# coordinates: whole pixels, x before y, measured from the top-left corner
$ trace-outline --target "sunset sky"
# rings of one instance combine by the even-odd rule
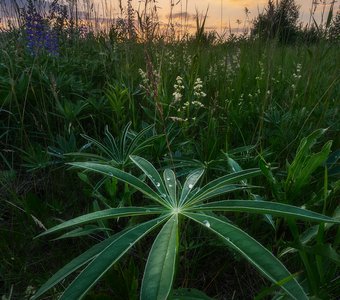
[[[222,24],[222,28],[228,27],[229,25],[234,28],[238,27],[243,28],[246,17],[245,14],[245,6],[250,11],[249,20],[254,19],[262,10],[269,0],[259,0],[257,1],[247,0],[169,0],[157,0],[157,5],[159,8],[159,15],[163,21],[168,19],[171,1],[175,4],[173,8],[173,15],[178,16],[177,23],[184,22],[184,20],[179,17],[181,12],[186,12],[186,4],[188,14],[193,15],[195,14],[196,10],[202,13],[204,13],[209,6],[206,29],[213,28],[220,30]],[[307,23],[309,19],[311,6],[313,0],[296,0],[296,4],[300,5],[300,20]],[[118,0],[93,0],[98,11],[102,11],[105,4],[109,4],[114,11],[118,11]],[[322,10],[321,5],[316,12],[315,17],[319,22]],[[137,8],[143,1],[133,0],[132,2],[134,7]],[[238,19],[242,22],[239,26],[237,23]],[[123,4],[127,2],[127,0],[122,0]],[[328,12],[328,5],[325,10]],[[331,3],[331,0],[326,1]]]
[[[204,14],[208,7],[208,16],[205,29],[214,29],[218,31],[223,31],[229,27],[240,30],[249,27],[250,23],[264,8],[269,0],[259,0],[255,1],[251,0],[148,0],[151,2],[155,1],[157,4],[160,21],[166,24],[169,18],[171,3],[174,4],[172,13],[174,17],[172,22],[179,25],[181,24],[195,27],[194,17],[196,12]],[[84,7],[84,3],[89,3],[86,10],[93,4],[94,11],[96,12],[96,17],[105,18],[114,18],[119,16],[119,0],[73,0],[78,2],[79,5]],[[295,0],[300,7],[300,21],[308,24],[312,2],[323,2],[319,0]],[[145,0],[132,0],[133,7],[137,10],[144,5]],[[315,13],[315,19],[320,24],[322,10],[322,6],[319,5]],[[7,3],[7,7],[14,0],[0,0],[0,4]],[[186,24],[183,15],[186,11],[187,6],[188,19]],[[245,8],[249,9],[249,14],[248,19],[246,19]],[[327,19],[329,4],[325,8],[325,15]],[[127,0],[121,0],[123,6],[126,8]],[[70,2],[72,0],[58,0],[62,3]],[[16,0],[20,3],[24,3],[28,0]],[[339,3],[335,3],[335,10],[339,8]],[[333,0],[326,0],[327,4]],[[45,0],[37,0],[42,2]],[[180,17],[182,11],[182,18]]]

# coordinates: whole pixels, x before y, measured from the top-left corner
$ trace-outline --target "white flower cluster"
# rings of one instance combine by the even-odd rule
[[[154,97],[157,92],[158,83],[159,83],[161,78],[159,73],[155,70],[151,73],[153,74],[149,74],[141,69],[138,70],[138,71],[142,79],[142,83],[139,86],[145,91],[148,96]]]
[[[170,66],[170,70],[172,66],[176,66],[176,61],[177,63],[175,55],[171,50],[167,50],[165,53],[165,58],[169,64]]]
[[[140,85],[141,88],[145,90],[148,88],[149,84],[149,80],[146,72],[145,72],[141,69],[138,70],[138,71],[142,79],[142,83]]]
[[[203,87],[203,83],[201,79],[199,78],[197,78],[194,84],[194,96],[199,99],[205,97],[206,95],[202,90]]]
[[[302,66],[299,62],[296,67],[296,70],[294,74],[293,72],[293,77],[297,80],[301,78],[301,76],[302,78],[301,73]]]
[[[180,102],[182,99],[183,95],[182,94],[183,89],[184,91],[183,78],[179,76],[177,76],[176,79],[176,84],[174,84],[174,88],[175,90],[173,94],[172,94],[174,97],[174,102],[172,103]]]
[[[182,55],[184,62],[186,65],[186,66],[190,67],[192,64],[192,55],[188,53],[188,50],[186,46],[183,50],[183,54]]]

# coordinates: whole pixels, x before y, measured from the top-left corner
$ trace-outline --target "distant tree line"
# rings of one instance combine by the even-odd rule
[[[267,40],[271,40],[276,39],[278,42],[286,44],[300,41],[305,42],[316,42],[322,39],[327,39],[333,41],[339,41],[340,37],[340,11],[337,11],[334,17],[334,3],[331,4],[325,24],[318,24],[312,16],[313,23],[305,26],[298,24],[299,18],[299,7],[294,0],[282,0],[278,1],[269,0],[264,12],[259,14],[259,16],[255,19],[251,33],[251,37]]]

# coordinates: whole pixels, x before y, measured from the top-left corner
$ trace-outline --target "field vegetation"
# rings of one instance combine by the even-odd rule
[[[142,11],[135,11],[129,0],[120,17],[104,31],[99,31],[59,1],[52,1],[44,11],[32,0],[15,14],[16,24],[0,30],[0,294],[3,299],[161,299],[335,299],[339,296],[340,196],[340,117],[340,78],[339,35],[340,15],[332,3],[322,24],[312,23],[310,27],[298,26],[298,8],[292,0],[269,1],[267,8],[254,22],[252,31],[246,34],[223,36],[205,30],[206,15],[196,17],[196,33],[179,36],[175,30],[160,28],[153,1],[146,1]]]

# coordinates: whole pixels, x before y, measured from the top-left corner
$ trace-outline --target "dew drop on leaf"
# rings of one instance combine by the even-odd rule
[[[160,187],[160,183],[158,182],[156,182],[156,186],[159,187]]]
[[[203,222],[206,227],[210,228],[210,222],[208,220],[204,220]]]
[[[194,188],[193,187],[192,183],[191,185],[190,183],[188,187],[190,188],[188,189],[190,189]]]
[[[166,180],[169,181],[170,181],[170,177],[167,177]]]

